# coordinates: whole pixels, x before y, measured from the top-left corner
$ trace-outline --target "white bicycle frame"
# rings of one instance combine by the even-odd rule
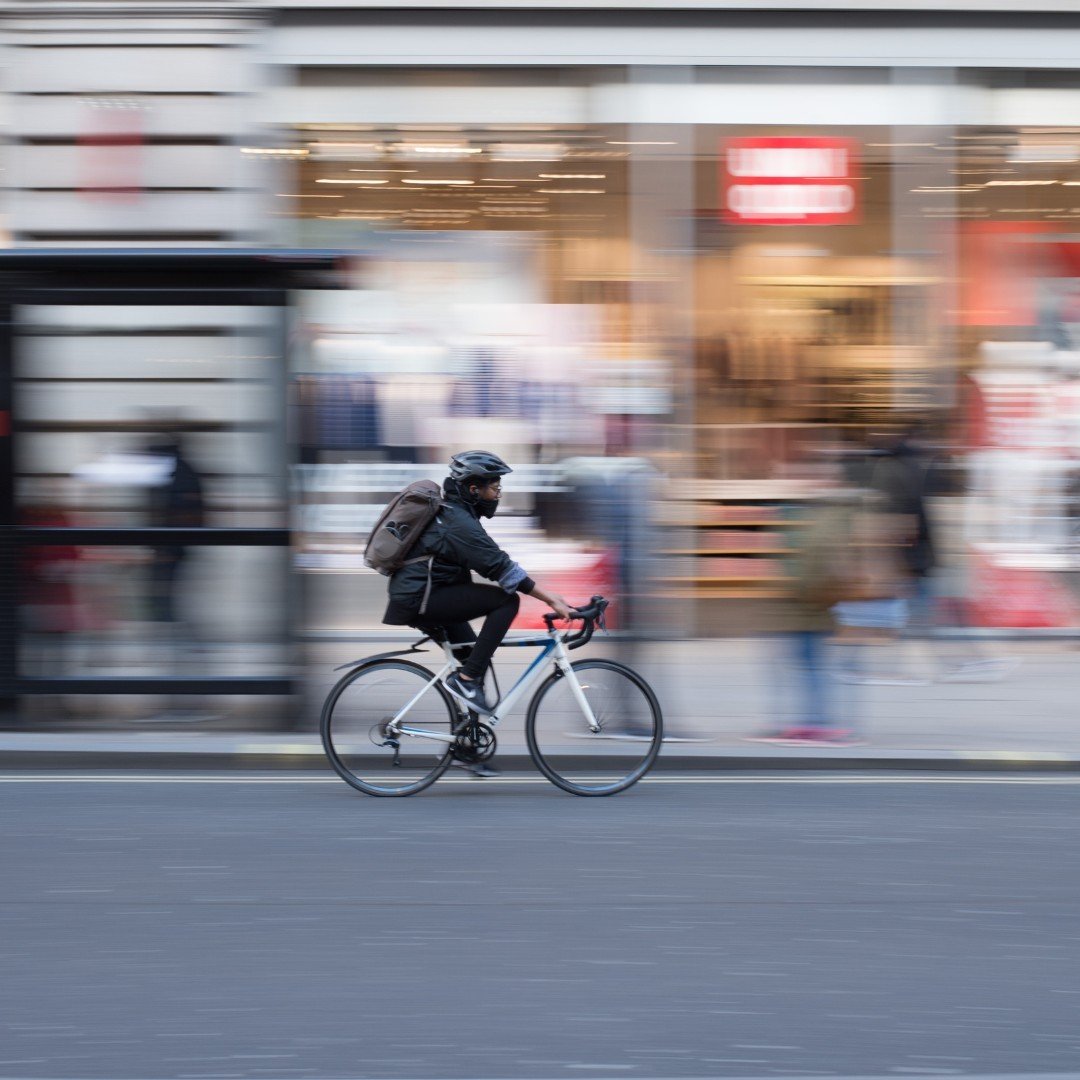
[[[541,646],[541,651],[498,704],[492,714],[480,714],[482,721],[494,728],[546,672],[545,662],[550,660],[566,679],[592,733],[600,732],[601,728],[571,665],[568,651],[563,640],[568,630],[553,630],[545,636],[504,641],[501,647],[518,647]],[[430,739],[451,744],[457,741],[458,736],[407,725],[403,722],[409,712],[421,698],[458,666],[448,643],[443,645],[447,661],[433,677],[394,717],[386,726],[386,734]]]

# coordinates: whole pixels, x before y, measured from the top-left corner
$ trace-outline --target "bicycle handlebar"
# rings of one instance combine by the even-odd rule
[[[583,620],[583,626],[580,631],[563,639],[566,646],[571,649],[582,647],[589,642],[597,626],[606,630],[604,613],[611,602],[600,595],[594,595],[588,604],[574,608],[572,618]],[[554,622],[559,616],[552,611],[542,616],[549,631],[555,631]]]

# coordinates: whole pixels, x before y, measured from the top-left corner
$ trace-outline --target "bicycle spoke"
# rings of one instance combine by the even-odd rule
[[[328,698],[322,717],[323,742],[335,770],[352,786],[373,795],[407,795],[423,789],[439,777],[449,764],[452,727],[456,720],[456,711],[440,686],[426,687],[434,673],[409,661],[389,660],[363,666],[343,679]]]
[[[633,784],[650,769],[662,741],[662,716],[650,687],[635,673],[616,662],[598,659],[578,662],[572,665],[582,692],[580,698],[570,678],[551,678],[539,689],[530,707],[526,728],[530,751],[542,772],[557,785],[578,795],[610,795]]]

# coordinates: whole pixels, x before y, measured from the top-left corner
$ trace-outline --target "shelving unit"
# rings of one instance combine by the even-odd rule
[[[794,523],[785,508],[814,498],[812,485],[795,481],[719,481],[695,480],[686,485],[692,494],[671,497],[658,512],[657,522],[662,528],[688,530],[688,543],[664,546],[661,554],[686,559],[690,565],[679,574],[659,576],[655,582],[662,596],[674,599],[765,599],[785,596],[787,589],[782,557],[792,551],[791,527]],[[716,543],[716,536],[728,529],[733,535],[731,544]],[[760,541],[747,542],[750,536],[761,537]]]
[[[922,407],[934,400],[933,387],[937,377],[936,338],[933,297],[940,280],[923,274],[873,273],[868,266],[866,273],[743,277],[740,282],[754,334],[766,337],[773,335],[800,342],[802,368],[798,379],[811,390],[798,404],[806,416],[832,424],[873,423],[889,411]]]

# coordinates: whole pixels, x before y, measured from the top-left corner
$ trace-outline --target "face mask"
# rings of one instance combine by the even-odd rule
[[[499,499],[478,499],[475,504],[477,511],[480,516],[488,519],[493,518],[497,510],[499,503]]]

